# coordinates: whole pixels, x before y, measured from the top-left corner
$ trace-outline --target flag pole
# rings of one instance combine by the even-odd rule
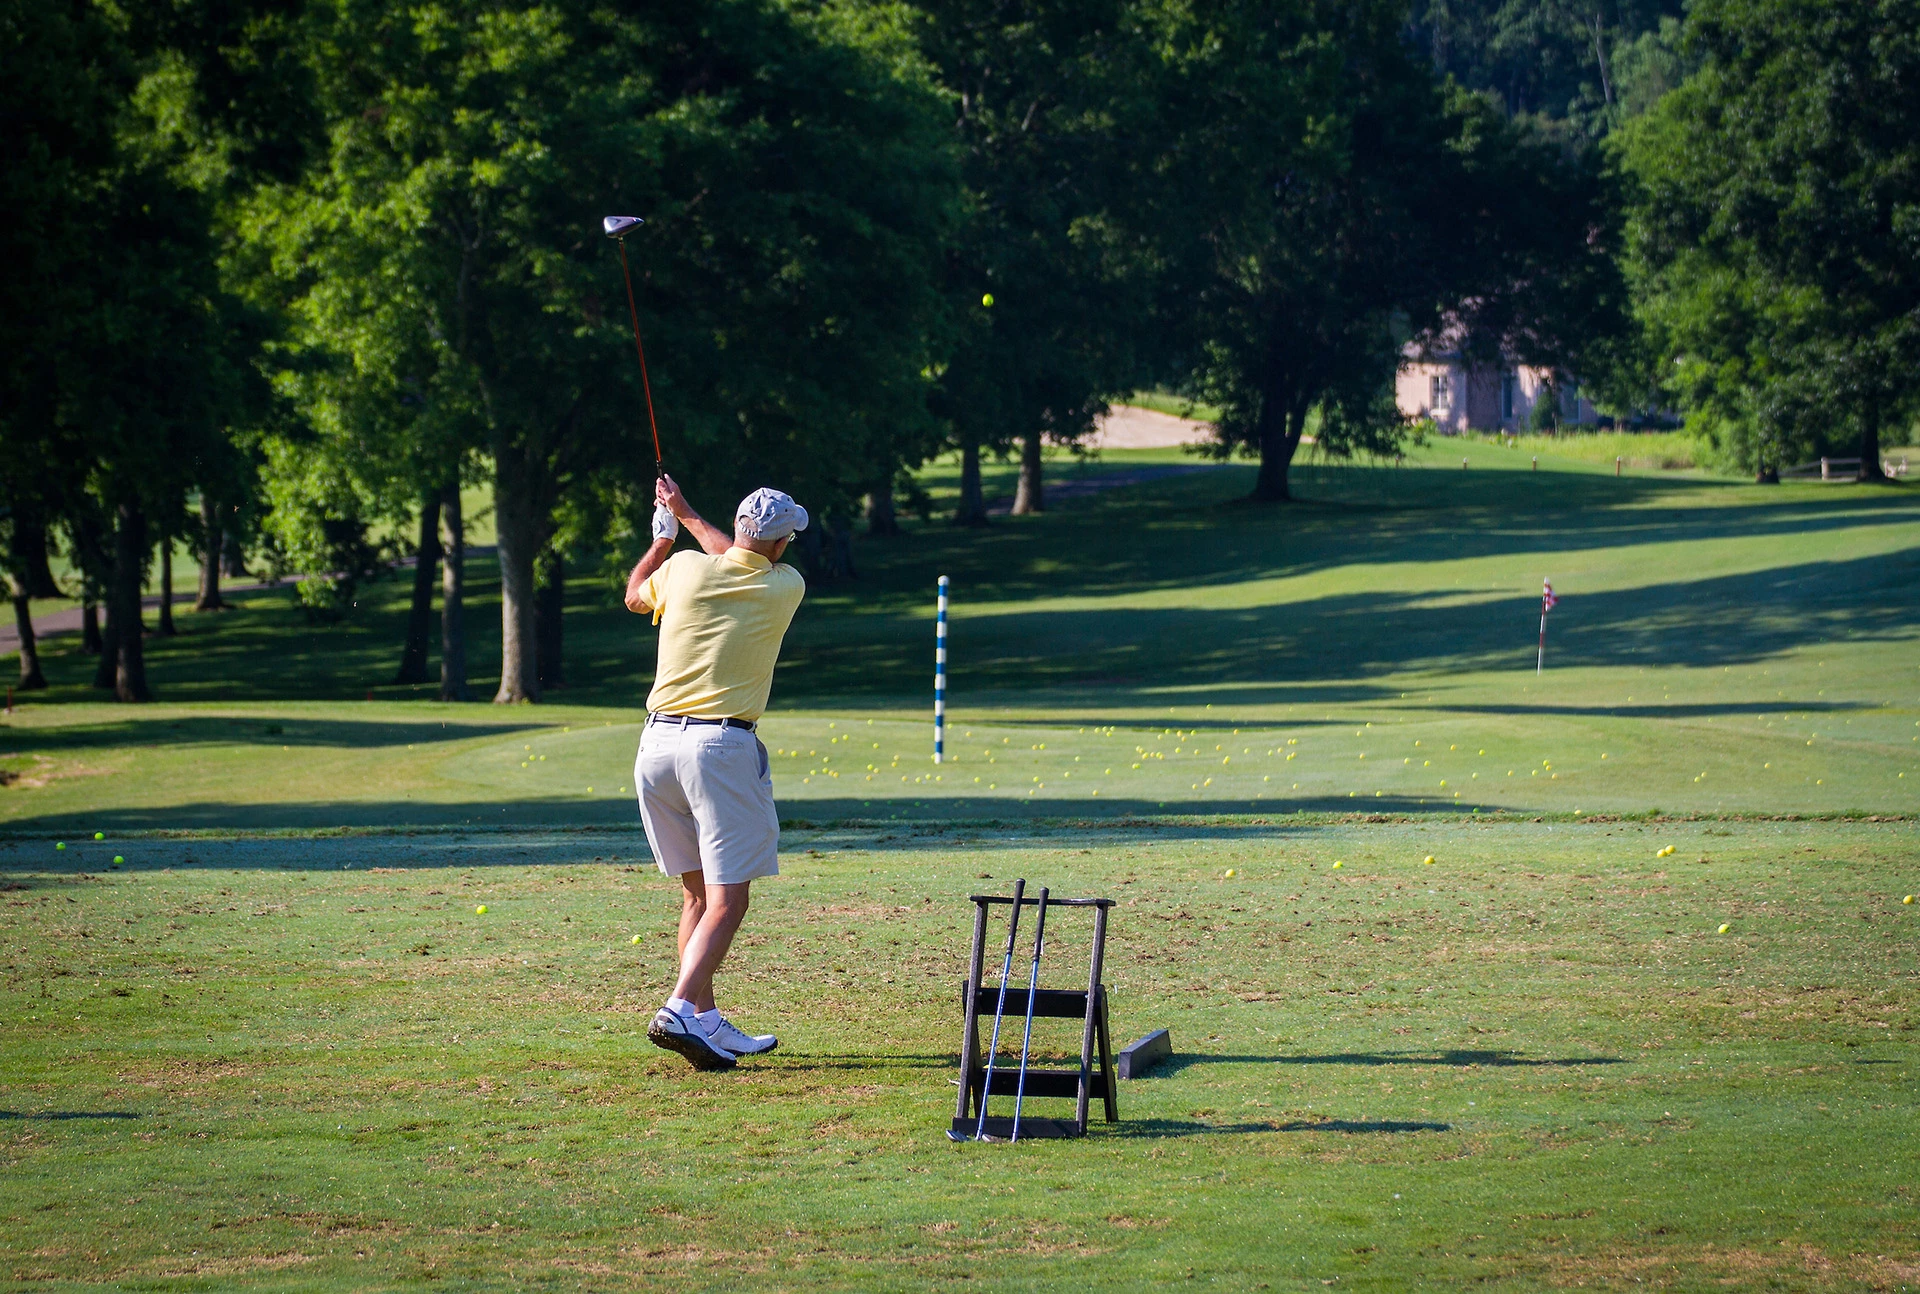
[[[1536,664],[1536,677],[1543,673],[1547,616],[1557,602],[1550,580],[1543,580],[1539,642]]]

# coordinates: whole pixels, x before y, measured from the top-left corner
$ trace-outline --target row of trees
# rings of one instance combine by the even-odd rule
[[[1580,374],[1624,406],[1684,402],[1761,461],[1807,441],[1822,407],[1898,419],[1906,391],[1870,377],[1911,342],[1894,315],[1913,281],[1902,203],[1911,179],[1909,0],[1829,8],[1780,0],[1699,0],[1693,15],[1647,0],[929,0],[900,4],[803,0],[422,0],[175,0],[127,9],[86,0],[0,0],[10,265],[0,323],[0,429],[8,566],[30,665],[29,599],[57,593],[48,554],[64,553],[83,601],[106,607],[99,681],[130,701],[146,696],[138,608],[153,555],[184,539],[202,561],[202,607],[218,606],[220,569],[240,551],[294,576],[313,615],[338,617],[396,553],[369,537],[399,532],[418,559],[399,679],[426,681],[439,587],[441,695],[465,698],[463,487],[490,486],[503,589],[499,701],[528,700],[563,682],[560,595],[569,566],[619,569],[645,537],[652,465],[615,251],[596,231],[602,214],[646,216],[630,246],[669,469],[718,506],[769,480],[793,489],[820,517],[801,556],[817,579],[851,575],[857,518],[884,532],[917,498],[909,471],[949,447],[963,463],[958,523],[983,525],[982,456],[1019,457],[1018,513],[1043,507],[1042,446],[1082,440],[1116,393],[1166,383],[1222,406],[1217,451],[1259,458],[1258,498],[1280,501],[1310,415],[1324,451],[1389,450],[1405,433],[1390,387],[1407,345],[1432,344]],[[1738,96],[1798,95],[1797,131]],[[1826,383],[1787,401],[1763,394],[1788,371]],[[1854,206],[1790,227],[1812,198]]]

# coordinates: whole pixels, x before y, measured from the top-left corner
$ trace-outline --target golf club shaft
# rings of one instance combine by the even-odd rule
[[[624,244],[624,237],[616,240],[619,247],[624,279],[629,302],[631,325],[643,378],[643,390],[648,411],[651,436],[656,452],[656,474],[661,474],[663,461],[651,397],[650,384],[637,318],[637,311]]]
[[[1037,983],[1044,941],[1044,932],[1049,892],[1044,886],[1040,891],[1033,957],[1030,969],[1029,988],[1016,1094],[1016,1101],[1010,1140],[1018,1141],[1024,1094],[1024,1089],[1028,1070],[1031,1036],[1037,998]]]
[[[987,1056],[975,1135],[976,1141],[984,1135],[992,1072],[1005,1005],[1025,882],[1023,878],[1016,881],[1009,926],[1009,933],[1002,971],[990,1046]]]

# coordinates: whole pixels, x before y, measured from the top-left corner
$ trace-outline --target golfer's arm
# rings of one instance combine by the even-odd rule
[[[656,539],[630,574],[624,601],[628,609],[637,614],[650,614],[653,608],[640,597],[640,590],[645,583],[671,555],[674,541],[670,539]]]
[[[685,528],[708,555],[719,556],[732,547],[732,534],[722,531],[690,510],[687,515],[679,518]]]

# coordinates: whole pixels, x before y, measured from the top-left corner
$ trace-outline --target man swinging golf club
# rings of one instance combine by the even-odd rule
[[[747,911],[751,881],[778,874],[778,831],[767,752],[756,736],[781,643],[806,589],[800,573],[779,561],[794,534],[808,525],[807,512],[784,492],[760,488],[738,506],[731,535],[703,520],[687,503],[677,485],[663,473],[657,482],[652,545],[630,576],[624,604],[660,627],[657,670],[634,772],[641,817],[659,869],[682,880],[678,983],[647,1031],[653,1043],[680,1054],[699,1070],[732,1069],[736,1056],[770,1052],[778,1043],[773,1035],[749,1035],[734,1026],[717,1009],[713,980]],[[683,523],[704,551],[671,552]]]

